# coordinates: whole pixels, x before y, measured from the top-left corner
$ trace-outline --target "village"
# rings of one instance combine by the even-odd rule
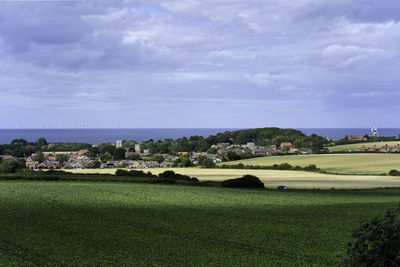
[[[115,160],[113,159],[105,161],[98,157],[94,158],[88,157],[89,150],[85,149],[77,151],[67,152],[40,152],[42,155],[35,153],[26,158],[26,167],[29,169],[85,169],[108,168],[122,168],[137,169],[164,168],[177,167],[176,163],[178,159],[183,157],[189,159],[192,166],[199,165],[199,159],[204,158],[211,159],[214,164],[228,161],[227,154],[232,153],[239,156],[245,154],[249,157],[266,156],[270,156],[278,154],[312,154],[311,149],[300,149],[294,148],[291,142],[282,142],[280,146],[272,145],[269,147],[263,147],[257,146],[253,143],[248,143],[244,145],[233,145],[229,143],[221,143],[210,146],[214,153],[200,152],[179,152],[175,155],[165,154],[151,155],[148,149],[142,149],[140,144],[136,144],[133,152],[126,149],[123,159]],[[115,144],[115,149],[123,149],[122,140],[117,140]]]

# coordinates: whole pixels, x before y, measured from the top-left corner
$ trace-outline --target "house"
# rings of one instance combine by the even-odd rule
[[[113,162],[109,162],[101,164],[101,168],[114,168],[119,167]]]
[[[45,159],[44,161],[37,166],[37,168],[52,169],[60,168],[59,167],[59,163],[56,161],[52,161],[48,159]]]
[[[176,153],[180,156],[183,156],[188,154],[188,152],[178,152]]]
[[[251,142],[248,142],[247,144],[242,147],[244,147],[249,149],[253,149],[255,147],[255,143]]]
[[[363,136],[349,136],[349,140],[356,141],[362,141],[363,140]]]
[[[26,168],[29,169],[38,169],[39,163],[38,161],[26,161]]]
[[[219,154],[225,154],[229,151],[226,149],[220,149],[216,152]]]
[[[165,161],[161,163],[160,166],[162,168],[169,168],[173,167],[173,164],[175,163],[171,162],[165,162]]]
[[[274,151],[270,148],[254,148],[251,153],[255,155],[265,155],[263,156],[271,155],[273,152]]]
[[[288,149],[292,148],[292,143],[290,142],[282,142],[280,146],[281,149],[289,148]]]
[[[218,147],[226,147],[230,146],[230,143],[218,143],[218,145],[217,143]]]

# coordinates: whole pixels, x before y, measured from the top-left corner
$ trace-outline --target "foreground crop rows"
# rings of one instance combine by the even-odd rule
[[[282,192],[258,190],[240,190],[179,186],[130,184],[42,182],[0,182],[0,225],[0,265],[65,266],[94,265],[204,265],[208,264],[235,265],[331,265],[337,262],[343,257],[351,229],[355,227],[358,217],[370,217],[383,211],[386,207],[394,206],[400,195],[400,190],[328,191],[302,191]]]

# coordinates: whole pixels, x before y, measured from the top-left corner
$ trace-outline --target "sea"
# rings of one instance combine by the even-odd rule
[[[0,144],[8,144],[14,139],[21,138],[31,142],[35,141],[39,138],[43,137],[49,142],[68,142],[87,143],[96,145],[105,142],[113,143],[117,140],[134,140],[140,142],[151,139],[155,140],[172,139],[197,135],[205,137],[226,131],[239,130],[236,128],[165,128],[154,129],[156,128],[146,129],[142,128],[138,129],[121,129],[116,129],[0,129]],[[315,134],[326,137],[332,140],[337,140],[342,138],[347,135],[360,135],[371,134],[371,129],[367,128],[296,128],[308,135]],[[399,136],[400,132],[400,128],[383,128],[378,130],[379,136]]]

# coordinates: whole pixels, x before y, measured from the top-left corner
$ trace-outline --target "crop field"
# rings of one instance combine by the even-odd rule
[[[67,182],[4,182],[0,183],[0,266],[166,266],[212,265],[229,266],[336,266],[344,256],[351,232],[355,227],[359,218],[366,217],[370,218],[383,212],[386,208],[395,206],[400,196],[400,189],[352,190],[322,190],[289,191],[225,189],[221,188],[135,184]]]
[[[373,147],[375,144],[377,147],[381,147],[386,145],[391,146],[395,146],[399,144],[400,144],[400,139],[399,141],[395,141],[379,142],[369,142],[352,144],[340,145],[329,147],[328,146],[329,151],[336,151],[355,150],[361,148],[362,146],[369,147]]]
[[[331,189],[332,187],[336,189],[361,189],[387,187],[400,187],[400,177],[390,176],[355,175],[336,175],[299,171],[271,170],[255,170],[233,169],[214,169],[192,168],[173,168],[169,169],[162,168],[158,169],[146,169],[154,174],[158,174],[167,170],[173,170],[174,172],[195,177],[202,181],[221,181],[233,178],[238,178],[244,175],[249,174],[259,177],[267,188],[275,188],[279,185],[285,185],[291,188],[302,189],[312,189],[316,188],[325,189]],[[91,173],[114,174],[117,169],[85,169],[83,170],[65,170],[77,173]]]
[[[322,169],[330,172],[346,174],[386,174],[393,169],[400,169],[400,154],[386,153],[358,153],[352,154],[346,153],[348,154],[328,154],[300,155],[278,156],[256,158],[236,161],[229,162],[224,164],[237,164],[242,163],[246,165],[257,165],[270,166],[274,164],[288,163],[294,166],[298,165],[303,167],[308,165],[313,164]]]

